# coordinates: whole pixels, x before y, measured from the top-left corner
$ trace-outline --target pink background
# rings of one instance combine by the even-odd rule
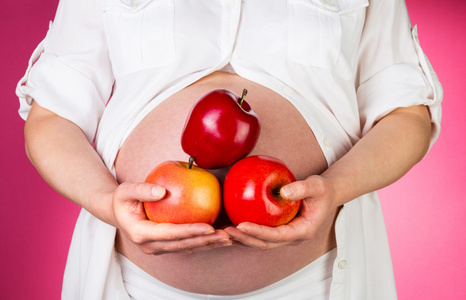
[[[415,299],[466,299],[466,256],[464,252],[466,248],[466,195],[466,133],[466,102],[464,98],[466,94],[466,60],[464,52],[466,48],[466,0],[453,0],[442,2],[431,0],[407,0],[413,24],[418,24],[421,45],[435,68],[444,88],[443,120],[441,137],[425,160],[401,180],[380,192],[385,215],[400,299],[404,300]],[[53,19],[58,0],[27,0],[5,1],[0,1],[0,36],[2,43],[0,50],[0,92],[2,104],[0,123],[2,147],[0,147],[0,217],[1,233],[0,256],[0,289],[3,299],[59,299],[62,275],[73,227],[79,211],[77,206],[54,192],[41,178],[26,158],[23,143],[23,122],[17,114],[18,104],[14,91],[16,83],[24,73],[30,54],[47,32],[49,20]]]

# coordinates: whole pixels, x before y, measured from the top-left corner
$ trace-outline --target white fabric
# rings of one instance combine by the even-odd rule
[[[153,108],[173,94],[201,78],[230,64],[238,75],[267,87],[286,98],[300,111],[313,131],[329,163],[333,163],[346,152],[382,117],[397,107],[424,104],[430,107],[433,126],[432,143],[437,139],[440,128],[442,89],[417,40],[417,30],[412,30],[404,0],[371,0],[336,0],[117,0],[61,0],[55,20],[45,40],[35,51],[26,74],[18,84],[17,93],[20,99],[20,115],[26,119],[33,98],[42,106],[72,121],[82,128],[90,142],[95,141],[96,149],[113,175],[113,164],[119,148],[135,127]],[[338,253],[334,265],[330,299],[397,299],[387,239],[380,205],[375,192],[346,203],[336,222]],[[101,222],[84,210],[78,220],[70,249],[63,290],[63,299],[127,299],[113,245],[115,229]]]
[[[143,271],[122,255],[117,253],[117,257],[122,269],[122,274],[124,283],[131,300],[176,300],[180,299],[193,300],[231,300],[235,299],[260,300],[286,300],[290,299],[297,300],[328,300],[332,276],[333,262],[337,254],[336,248],[334,248],[307,266],[293,274],[271,285],[253,292],[231,296],[206,295],[187,292],[174,288],[159,281]]]

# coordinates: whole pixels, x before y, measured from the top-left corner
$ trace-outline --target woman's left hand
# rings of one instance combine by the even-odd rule
[[[293,201],[302,200],[300,211],[296,217],[288,224],[275,227],[264,226],[253,223],[245,222],[240,224],[236,227],[228,227],[225,230],[235,242],[236,245],[248,246],[264,250],[276,248],[288,245],[295,245],[307,240],[318,239],[324,235],[328,235],[333,228],[333,224],[339,207],[336,203],[336,192],[330,180],[318,175],[313,175],[304,180],[291,183],[283,187],[280,192],[287,199]]]

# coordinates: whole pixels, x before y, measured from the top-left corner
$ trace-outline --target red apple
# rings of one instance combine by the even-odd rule
[[[222,168],[233,164],[250,153],[253,149],[258,139],[260,132],[260,124],[258,116],[244,99],[246,95],[247,91],[243,90],[243,95],[241,98],[230,90],[222,89],[216,89],[202,96],[193,106],[187,118],[183,131],[181,139],[181,144],[184,152],[193,157],[197,165],[206,169],[213,169]]]
[[[218,217],[221,206],[221,188],[218,180],[213,174],[206,170],[198,167],[190,163],[175,161],[165,161],[155,167],[149,174],[146,179],[147,182],[163,186],[166,190],[166,195],[162,200],[151,202],[144,202],[144,209],[149,220],[160,223],[173,223],[177,224],[190,223],[207,223],[212,225]]]
[[[224,207],[228,216],[235,226],[243,222],[251,222],[268,226],[276,226],[285,224],[292,220],[298,212],[302,201],[292,201],[284,199],[280,194],[281,187],[296,180],[295,177],[283,162],[276,158],[263,155],[246,157],[233,165],[227,174],[224,183],[223,199]]]

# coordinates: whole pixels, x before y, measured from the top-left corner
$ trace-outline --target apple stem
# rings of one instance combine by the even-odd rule
[[[189,163],[188,168],[191,169],[192,169],[193,164],[194,162],[194,158],[190,156],[189,159]]]
[[[188,164],[189,162],[188,168],[191,169],[193,168],[194,158],[195,157],[190,156],[189,159]]]
[[[243,89],[242,97],[239,104],[240,104],[240,107],[244,101],[245,98],[247,94],[247,89]]]

